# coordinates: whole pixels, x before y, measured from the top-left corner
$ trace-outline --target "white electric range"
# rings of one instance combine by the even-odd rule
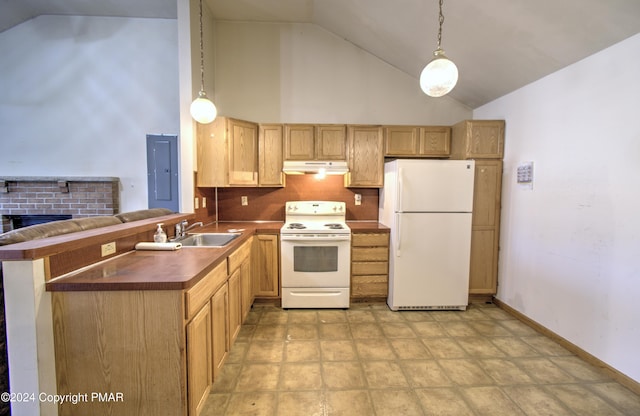
[[[350,291],[350,249],[351,231],[346,222],[346,206],[345,202],[323,201],[292,201],[285,204],[285,223],[281,229],[281,264],[282,308],[348,308]]]

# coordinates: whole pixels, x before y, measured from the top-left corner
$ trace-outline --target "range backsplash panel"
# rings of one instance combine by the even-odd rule
[[[217,188],[219,221],[284,221],[285,216],[284,205],[286,201],[303,200],[320,200],[341,201],[346,203],[347,211],[346,217],[348,221],[377,221],[378,215],[378,189],[372,188],[344,188],[344,176],[328,176],[323,179],[316,179],[314,175],[289,175],[286,179],[286,188]],[[215,221],[215,212],[211,213],[215,199],[215,188],[199,188],[196,193],[207,198],[207,212],[201,209],[201,215],[197,219]],[[355,206],[355,194],[362,194],[362,205]],[[248,205],[242,207],[241,200],[243,196],[247,197]]]

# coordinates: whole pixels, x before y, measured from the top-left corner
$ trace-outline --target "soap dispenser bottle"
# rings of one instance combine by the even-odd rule
[[[166,243],[167,241],[167,236],[162,227],[163,223],[159,223],[158,225],[157,223],[157,228],[155,233],[154,236],[154,242],[157,243]]]

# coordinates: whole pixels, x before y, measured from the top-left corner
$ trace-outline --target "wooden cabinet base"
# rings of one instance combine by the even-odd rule
[[[99,292],[52,292],[52,303],[55,337],[57,388],[59,394],[74,393],[87,394],[88,401],[75,404],[69,403],[62,404],[59,409],[59,415],[124,415],[173,416],[187,414],[185,331],[183,305],[183,293],[179,291],[103,291]],[[92,400],[92,393],[121,393],[122,401],[108,401]]]

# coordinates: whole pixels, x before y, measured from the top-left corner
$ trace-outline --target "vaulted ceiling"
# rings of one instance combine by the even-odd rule
[[[445,0],[444,5],[444,21],[442,47],[459,68],[460,78],[450,96],[473,109],[640,32],[640,0]],[[216,19],[233,21],[296,22],[313,23],[350,42],[413,77],[417,80],[422,69],[430,60],[437,43],[438,15],[438,0],[204,0]],[[176,0],[0,0],[0,32],[38,15],[48,14],[176,18]]]

